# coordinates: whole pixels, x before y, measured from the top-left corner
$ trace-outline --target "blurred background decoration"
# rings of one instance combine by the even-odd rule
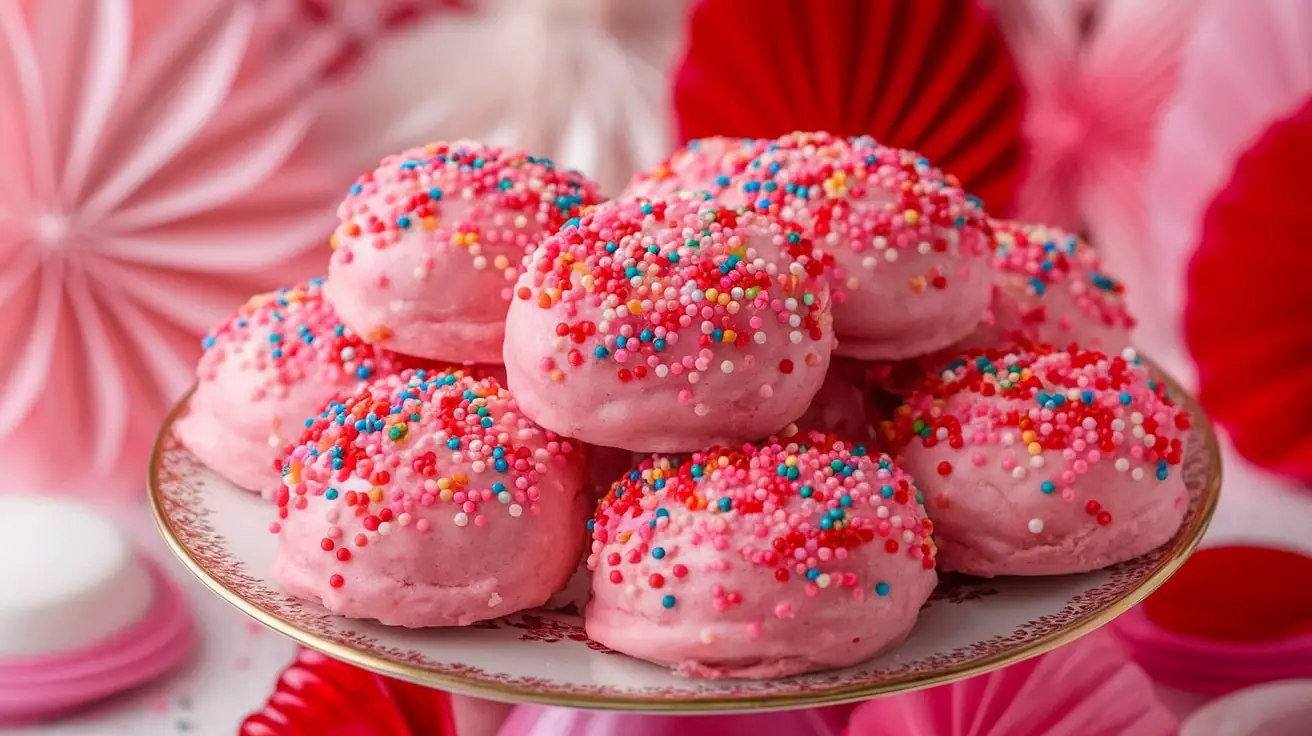
[[[1199,398],[1211,416],[1227,430],[1237,449],[1254,462],[1308,485],[1312,482],[1312,333],[1309,327],[1312,293],[1306,275],[1312,262],[1306,213],[1306,173],[1312,165],[1312,6],[1301,0],[1275,0],[1254,4],[1238,0],[1218,0],[1208,3],[1185,53],[1179,92],[1166,111],[1143,193],[1153,215],[1152,250],[1142,268],[1158,279],[1153,308],[1164,331],[1161,342],[1171,342],[1183,313],[1184,338],[1196,364]]]
[[[674,109],[681,141],[708,136],[776,137],[797,130],[823,130],[844,135],[870,135],[884,144],[915,150],[960,179],[964,188],[982,199],[993,214],[1008,215],[1014,207],[1023,164],[1024,89],[1011,53],[989,10],[972,0],[840,0],[818,3],[807,0],[702,0],[691,12],[685,53],[674,77]]]
[[[636,2],[632,0],[466,0],[463,12],[430,12],[408,22],[356,66],[310,137],[319,150],[362,169],[373,166],[382,153],[436,139],[470,138],[493,144],[516,146],[586,172],[601,183],[606,194],[616,195],[634,171],[654,164],[670,152],[669,71],[683,34],[685,1]]]
[[[327,234],[340,182],[303,155],[301,144],[323,101],[318,82],[336,48],[319,33],[307,33],[275,50],[273,5],[229,0],[102,0],[29,0],[0,3],[0,334],[0,458],[6,488],[21,491],[80,491],[96,495],[140,494],[151,441],[166,410],[191,383],[199,336],[252,293],[294,280],[320,259],[299,260]]]

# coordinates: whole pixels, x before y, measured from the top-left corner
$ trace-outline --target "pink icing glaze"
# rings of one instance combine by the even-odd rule
[[[1130,332],[1136,322],[1125,309],[1122,286],[1102,272],[1101,261],[1096,251],[1076,236],[1054,227],[996,220],[992,223],[996,248],[993,260],[994,293],[989,313],[974,332],[962,341],[961,347],[1002,347],[1020,340],[1064,347],[1074,342],[1085,348],[1115,353],[1130,344]]]
[[[662,664],[685,676],[772,678],[855,664],[903,640],[936,584],[931,523],[924,517],[912,480],[885,456],[875,457],[814,432],[804,442],[777,440],[736,450],[721,448],[695,453],[685,462],[662,456],[651,457],[605,497],[593,522],[593,541],[588,563],[593,572],[593,597],[585,613],[588,636],[623,653]]]
[[[500,363],[509,290],[520,272],[524,258],[545,234],[553,232],[585,207],[601,200],[597,184],[578,173],[555,168],[551,161],[516,151],[465,141],[432,144],[384,158],[377,170],[360,177],[338,211],[341,223],[333,237],[334,251],[330,260],[328,294],[342,318],[368,340],[405,354],[453,362]]]
[[[1065,574],[1096,569],[1139,556],[1168,541],[1180,526],[1189,502],[1180,467],[1189,416],[1172,403],[1163,384],[1154,381],[1128,348],[1124,358],[1088,351],[1065,352],[1038,347],[1032,351],[970,351],[940,375],[929,378],[882,428],[886,438],[900,448],[898,461],[919,480],[928,513],[934,521],[942,569],[984,576]]]
[[[712,191],[717,185],[721,188],[728,184],[728,177],[740,172],[759,151],[764,142],[755,139],[724,137],[710,137],[690,141],[667,159],[651,169],[637,172],[619,198],[664,198],[682,191]]]
[[[459,372],[409,371],[374,381],[354,396],[330,403],[290,453],[278,502],[280,520],[271,527],[281,537],[273,576],[291,594],[320,601],[331,613],[409,627],[465,625],[543,604],[552,593],[564,587],[582,553],[586,502],[583,454],[574,442],[556,437],[524,419],[512,396],[491,379],[476,380]]]
[[[400,370],[398,358],[365,343],[340,322],[329,304],[323,299],[321,281],[312,282],[252,298],[227,322],[213,330],[204,340],[205,351],[197,366],[198,385],[189,402],[189,412],[177,424],[178,437],[204,464],[242,488],[269,493],[280,484],[279,455],[304,431],[306,419],[317,412],[337,391],[353,389],[364,379]]]
[[[726,187],[710,187],[717,198],[731,206],[744,205],[798,225],[825,254],[834,295],[834,316],[840,356],[868,359],[898,359],[928,353],[954,343],[974,329],[986,311],[990,293],[986,272],[991,244],[987,220],[978,202],[960,190],[955,178],[943,174],[916,152],[881,146],[869,137],[843,138],[826,133],[797,133],[765,143],[763,151]]]
[[[694,451],[718,443],[736,443],[770,435],[801,415],[823,381],[833,343],[827,287],[806,269],[818,267],[805,240],[789,234],[771,217],[733,212],[692,196],[669,200],[635,200],[605,204],[543,243],[520,279],[508,318],[505,363],[509,381],[526,415],[551,430],[592,443],[638,451]]]

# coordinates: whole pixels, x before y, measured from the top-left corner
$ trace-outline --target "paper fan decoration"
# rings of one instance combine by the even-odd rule
[[[430,140],[467,138],[519,148],[588,173],[611,195],[619,191],[634,171],[657,163],[670,149],[667,71],[680,40],[684,0],[479,0],[471,12],[434,14],[391,37],[344,81],[344,88],[313,134],[320,150],[362,167],[371,166],[383,154]]]
[[[694,715],[678,716],[585,710],[527,705],[517,707],[502,726],[497,736],[599,736],[603,734],[620,734],[624,736],[761,736],[765,734],[805,734],[809,736],[839,736],[847,710],[844,706],[756,714]]]
[[[1312,10],[1303,0],[1275,0],[1254,4],[1238,0],[1221,0],[1208,4],[1186,53],[1178,95],[1165,115],[1145,191],[1153,213],[1155,252],[1145,267],[1157,276],[1158,312],[1173,317],[1183,302],[1184,337],[1196,363],[1199,397],[1209,415],[1226,429],[1238,450],[1255,463],[1310,484],[1312,478],[1312,338],[1308,317],[1312,302],[1306,274],[1312,266],[1311,231],[1302,215],[1307,173],[1312,165],[1312,56]]]
[[[1053,2],[1049,0],[994,0],[993,4],[1024,79],[1026,98],[1024,133],[1028,165],[1016,204],[1016,218],[1086,232],[1113,274],[1130,282],[1130,296],[1148,285],[1135,279],[1139,262],[1132,252],[1148,247],[1145,205],[1139,194],[1144,168],[1163,106],[1176,88],[1181,49],[1193,27],[1200,0],[1095,0],[1091,2]]]
[[[311,271],[296,261],[310,247],[322,259],[322,236],[330,231],[339,182],[297,162],[295,151],[317,111],[316,80],[332,48],[312,35],[295,47],[271,50],[262,23],[266,5],[252,0],[154,1],[30,0],[25,7],[0,2],[0,346],[0,461],[7,490],[139,493],[152,440],[166,409],[190,384],[201,335],[252,294]]]
[[[388,36],[418,22],[429,14],[467,7],[476,0],[281,0],[288,4],[285,33],[293,37],[309,33],[321,33],[338,45],[338,50],[326,70],[329,76],[336,76],[352,69],[368,51],[374,48]]]
[[[238,731],[239,736],[456,736],[457,730],[450,696],[444,692],[381,676],[308,650],[301,650],[293,664],[283,671],[266,705],[243,721]]]
[[[1129,660],[1114,638],[1100,631],[1054,651],[989,674],[912,693],[877,698],[856,707],[845,736],[882,736],[886,734],[931,734],[941,736],[1166,736],[1176,733],[1176,717],[1155,697],[1151,680]]]
[[[918,151],[944,170],[953,174],[995,214],[1009,213],[1022,169],[1021,125],[1022,87],[1007,46],[989,13],[972,0],[701,0],[691,14],[686,52],[675,76],[674,103],[681,141],[717,135],[772,138],[797,130],[822,130],[842,135],[871,135],[883,144]]]

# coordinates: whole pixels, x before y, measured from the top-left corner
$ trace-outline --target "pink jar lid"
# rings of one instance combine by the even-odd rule
[[[95,701],[146,683],[177,665],[194,649],[196,634],[193,620],[184,595],[154,561],[143,559],[140,563],[148,567],[154,584],[154,601],[147,614],[135,624],[92,645],[70,652],[0,661],[0,725],[10,725],[53,718]]]

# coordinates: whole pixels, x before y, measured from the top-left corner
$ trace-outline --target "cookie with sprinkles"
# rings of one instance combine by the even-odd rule
[[[541,244],[518,283],[508,318],[504,358],[509,381],[526,415],[551,430],[595,444],[643,452],[683,452],[765,438],[801,415],[823,382],[833,343],[828,289],[807,240],[768,216],[722,208],[699,194],[660,200],[636,199],[604,203]]]
[[[1180,470],[1191,416],[1173,403],[1166,386],[1152,377],[1130,348],[1117,357],[1075,348],[1069,351],[1040,348],[967,352],[920,386],[881,428],[884,438],[897,448],[898,461],[919,480],[926,510],[934,521],[941,569],[983,576],[1067,574],[1092,570],[1137,557],[1169,541],[1181,525],[1190,500]]]
[[[916,485],[886,456],[869,456],[865,449],[812,433],[792,439],[694,453],[685,459],[653,455],[610,489],[591,523],[593,538],[588,564],[593,571],[593,596],[584,615],[587,635],[609,647],[691,677],[773,678],[857,664],[904,639],[937,582],[932,524],[923,513]]]
[[[435,143],[384,158],[376,169],[359,177],[337,211],[341,222],[334,234],[327,293],[343,320],[369,341],[400,353],[449,362],[499,363],[510,291],[527,255],[545,234],[553,233],[587,206],[602,200],[598,185],[581,174],[555,167],[551,161],[513,150],[466,141]]]
[[[1135,320],[1126,309],[1123,286],[1104,273],[1098,253],[1079,237],[1058,228],[1010,221],[992,220],[992,229],[996,246],[992,260],[994,291],[989,312],[975,331],[961,342],[961,347],[1004,347],[1019,340],[1061,346],[1077,343],[1084,348],[1116,353],[1128,345]]]
[[[342,323],[323,296],[322,281],[316,281],[253,297],[230,319],[210,332],[203,340],[204,352],[197,366],[197,386],[188,403],[188,413],[175,424],[179,439],[206,465],[240,487],[253,491],[270,492],[281,484],[279,454],[301,436],[307,418],[317,413],[336,392],[357,386],[363,381],[400,370],[402,359],[367,343]]]
[[[761,152],[716,195],[718,202],[773,214],[798,226],[833,263],[828,271],[833,293],[838,355],[862,359],[899,359],[924,354],[951,345],[974,330],[987,310],[991,289],[987,272],[992,244],[987,219],[979,202],[961,190],[954,177],[944,174],[918,153],[880,145],[869,137],[842,138],[826,133],[796,132],[766,143]]]
[[[284,486],[276,496],[279,519],[270,527],[279,537],[274,577],[289,594],[319,602],[335,614],[409,627],[461,626],[538,606],[566,585],[584,550],[584,527],[589,509],[583,452],[576,443],[556,436],[525,419],[511,394],[491,378],[475,379],[461,372],[416,370],[372,381],[357,393],[335,398],[309,425],[284,466]]]
[[[636,173],[620,197],[621,199],[638,197],[661,198],[683,191],[704,191],[714,193],[727,187],[733,175],[742,171],[766,141],[747,138],[710,137],[691,140],[664,161],[649,169]]]

